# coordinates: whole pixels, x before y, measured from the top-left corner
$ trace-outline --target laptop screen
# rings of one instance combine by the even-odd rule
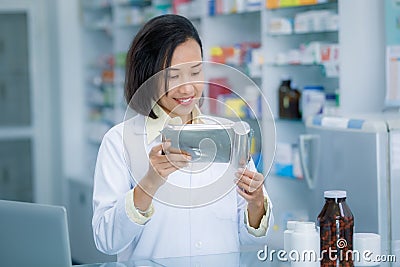
[[[63,267],[72,267],[69,239],[68,231],[67,216],[65,208],[60,206],[41,205],[41,204],[10,201],[0,200],[0,266],[31,266],[52,267],[56,266]]]

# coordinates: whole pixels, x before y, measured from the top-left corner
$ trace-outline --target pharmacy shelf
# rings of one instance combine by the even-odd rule
[[[302,32],[284,33],[272,33],[268,32],[267,35],[271,37],[284,37],[303,36],[308,36],[323,35],[334,34],[338,34],[339,30],[325,30],[323,31],[316,31]]]
[[[314,5],[285,7],[273,9],[263,9],[261,20],[262,40],[263,53],[265,57],[265,62],[263,65],[262,86],[264,94],[269,102],[275,121],[277,145],[281,146],[290,145],[294,148],[298,146],[298,137],[305,132],[305,127],[302,119],[287,119],[279,118],[278,113],[279,108],[278,91],[282,76],[289,76],[296,85],[296,89],[300,90],[307,85],[322,85],[327,91],[332,92],[339,88],[339,81],[340,77],[327,77],[324,62],[318,62],[318,58],[315,60],[309,57],[299,58],[299,52],[312,42],[329,43],[339,43],[339,29],[319,29],[315,31],[311,29],[301,32],[296,32],[294,22],[297,15],[304,12],[329,10],[333,13],[338,13],[338,1]],[[270,29],[270,23],[282,18],[291,24],[291,28],[282,28],[282,31],[276,28]],[[293,164],[296,157],[297,149],[291,149]],[[296,49],[300,51],[291,59],[289,53]],[[276,164],[280,160],[278,156],[274,161]],[[270,175],[275,175],[273,166]],[[287,34],[279,33],[284,31],[291,32]],[[279,150],[277,153],[281,154],[283,150]],[[299,63],[303,61],[311,63]],[[264,149],[264,154],[268,152]],[[285,156],[290,158],[290,154]],[[292,177],[291,175],[290,179],[296,179]],[[295,64],[290,63],[292,60]]]

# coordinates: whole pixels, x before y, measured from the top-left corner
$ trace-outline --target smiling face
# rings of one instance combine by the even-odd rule
[[[168,70],[168,89],[167,93],[162,92],[161,98],[158,103],[170,117],[174,117],[179,116],[184,124],[191,120],[191,113],[201,96],[203,91],[204,84],[199,82],[195,83],[190,81],[202,81],[203,74],[201,60],[202,62],[201,49],[198,43],[194,39],[189,39],[175,48],[171,62],[171,66]]]

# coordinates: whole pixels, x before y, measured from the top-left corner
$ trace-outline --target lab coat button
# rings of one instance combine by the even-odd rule
[[[195,244],[195,246],[198,250],[199,249],[202,247],[202,242],[201,241],[197,241]]]

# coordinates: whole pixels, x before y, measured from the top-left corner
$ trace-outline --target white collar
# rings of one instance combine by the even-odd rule
[[[149,144],[155,140],[160,134],[160,131],[164,129],[167,124],[173,124],[175,125],[183,123],[180,117],[171,118],[157,103],[153,105],[153,112],[157,115],[158,119],[153,119],[147,116],[145,118],[145,128],[147,136],[147,143]],[[198,106],[196,105],[192,112],[192,116],[194,119],[192,123],[201,123],[200,116],[201,112]]]

